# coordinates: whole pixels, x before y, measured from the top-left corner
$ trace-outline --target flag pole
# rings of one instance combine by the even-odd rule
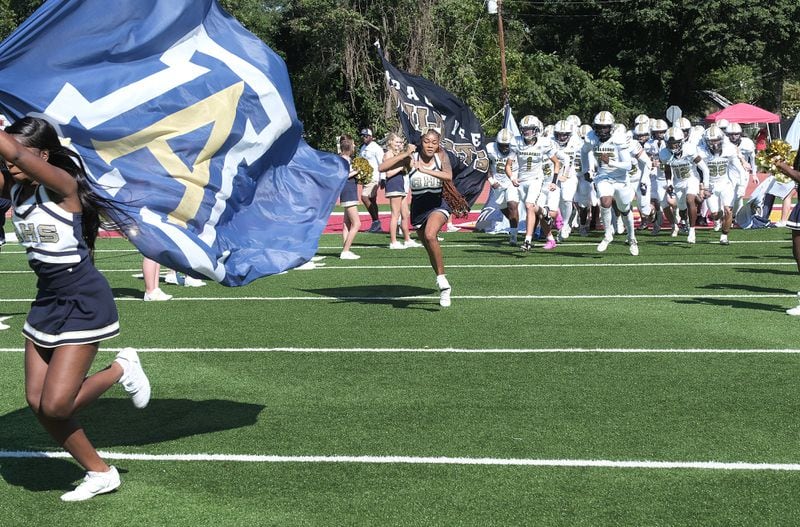
[[[502,99],[501,103],[504,107],[508,100],[508,91],[507,76],[505,54],[504,29],[502,15],[502,0],[497,0],[498,28],[499,45],[500,49],[501,73],[502,95]]]

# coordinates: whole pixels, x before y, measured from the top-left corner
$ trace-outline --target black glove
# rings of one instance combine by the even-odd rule
[[[585,172],[587,173],[584,173],[584,178],[587,182],[591,182],[593,181],[593,177],[589,172]]]
[[[640,182],[639,187],[640,194],[643,196],[647,194],[647,190],[648,188],[646,183],[644,182]]]
[[[669,194],[670,196],[674,196],[675,194],[673,185],[669,184],[666,189],[668,195]]]

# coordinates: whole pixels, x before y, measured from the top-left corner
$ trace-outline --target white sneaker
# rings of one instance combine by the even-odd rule
[[[615,233],[620,235],[625,233],[625,229],[624,222],[621,216],[616,219],[616,226]]]
[[[404,242],[405,249],[406,248],[415,248],[422,247],[423,245],[415,240],[411,239],[410,239]]]
[[[696,235],[695,230],[694,228],[690,228],[687,238],[687,243],[692,244],[696,243]]]
[[[351,251],[343,251],[340,255],[340,259],[347,260],[356,260],[360,258],[360,256],[356,254]]]
[[[721,220],[715,220],[714,222],[714,226],[713,230],[718,233],[721,229],[721,224],[722,224]]]
[[[786,222],[782,221],[777,221],[779,222],[775,222],[775,227],[780,227],[778,228],[786,227]]]
[[[447,227],[447,232],[459,232],[460,230],[460,228],[453,225],[452,224],[448,224]]]
[[[121,483],[118,471],[113,465],[108,472],[98,472],[88,471],[85,476],[83,482],[73,490],[62,495],[61,500],[67,502],[85,501],[99,494],[111,492],[118,488]]]
[[[143,297],[144,301],[166,301],[171,299],[172,295],[167,294],[163,292],[159,287],[149,293],[145,292]]]
[[[316,263],[312,261],[308,261],[294,268],[294,270],[313,270],[317,268],[317,264]]]
[[[637,240],[633,239],[634,240],[630,240],[629,249],[630,254],[633,256],[637,256],[639,255],[639,251],[638,244]]]
[[[401,250],[406,248],[407,247],[404,243],[398,241],[392,242],[391,242],[388,249],[397,250]]]
[[[123,369],[123,374],[118,382],[130,396],[135,407],[140,409],[144,408],[148,405],[151,394],[151,387],[148,379],[142,368],[136,349],[128,347],[123,349],[116,355],[115,362],[119,363]]]
[[[447,287],[440,290],[440,297],[439,302],[441,307],[449,307],[451,304],[451,295],[452,287]]]
[[[730,243],[728,239],[727,235],[721,235],[719,243],[722,245],[729,245]]]
[[[10,316],[2,316],[4,317],[0,317],[0,331],[10,329],[9,325],[4,323],[4,321],[12,317]]]
[[[188,275],[184,277],[184,286],[189,287],[201,287],[207,285],[205,281],[198,279],[192,277]]]
[[[799,305],[793,308],[791,308],[787,310],[786,311],[787,314],[793,316],[800,316],[800,303]],[[798,292],[798,301],[800,301],[800,292]]]
[[[565,223],[559,233],[559,235],[562,241],[568,239],[571,234],[572,230],[571,226],[567,223]]]
[[[382,226],[380,220],[374,220],[368,230],[368,232],[373,233],[378,233],[382,232]]]
[[[607,249],[612,240],[607,238],[603,238],[603,240],[598,244],[597,249],[598,252],[605,252]]]
[[[671,233],[671,237],[677,237],[679,233],[680,228],[678,224],[674,225]]]
[[[164,276],[164,282],[168,284],[178,285],[182,285],[178,276],[177,272],[173,271],[168,273]]]

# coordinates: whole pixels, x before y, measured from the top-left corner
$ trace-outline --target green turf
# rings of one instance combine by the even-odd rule
[[[262,351],[151,352],[141,356],[155,389],[150,407],[136,412],[117,386],[80,416],[96,446],[105,451],[150,454],[201,454],[365,456],[434,456],[480,458],[797,463],[800,355],[783,353],[727,354],[566,352],[570,349],[796,349],[797,321],[782,312],[795,304],[798,279],[787,230],[732,231],[730,247],[718,246],[716,233],[701,230],[695,247],[667,236],[640,236],[641,256],[632,258],[619,238],[603,256],[596,253],[597,233],[590,239],[574,237],[551,253],[520,254],[500,236],[466,233],[444,234],[444,255],[454,295],[452,308],[439,308],[432,272],[422,249],[389,252],[387,235],[359,234],[354,251],[363,256],[358,262],[337,260],[339,236],[325,235],[319,245],[326,267],[265,278],[243,288],[163,286],[177,300],[163,303],[141,302],[142,280],[132,277],[142,261],[123,240],[100,240],[97,261],[117,295],[123,333],[105,347],[176,348],[256,348]],[[125,484],[118,492],[81,504],[63,505],[57,498],[82,476],[78,466],[64,459],[0,459],[0,522],[4,525],[38,525],[55,521],[67,525],[792,525],[800,521],[797,472],[640,468],[636,469],[326,463],[255,463],[208,461],[117,461]],[[24,405],[22,353],[0,353],[0,448],[7,450],[57,450]],[[20,328],[36,283],[28,269],[20,247],[10,244],[0,254],[3,294],[0,316],[10,315],[11,330],[0,332],[0,349],[21,350]],[[492,353],[350,352],[352,348],[563,350],[545,353]],[[268,348],[329,348],[341,350],[323,353],[272,351]],[[589,298],[584,296],[624,294],[648,298]],[[113,351],[98,356],[97,369],[112,359]],[[675,265],[609,267],[630,263]]]

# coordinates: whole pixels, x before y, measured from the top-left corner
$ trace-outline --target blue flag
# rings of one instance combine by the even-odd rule
[[[28,114],[47,118],[82,157],[99,192],[118,201],[137,225],[125,234],[143,254],[169,267],[234,287],[297,266],[311,258],[348,173],[340,156],[313,151],[302,139],[302,126],[297,118],[285,63],[271,50],[211,0],[49,0],[0,45],[0,110],[14,120]]]

